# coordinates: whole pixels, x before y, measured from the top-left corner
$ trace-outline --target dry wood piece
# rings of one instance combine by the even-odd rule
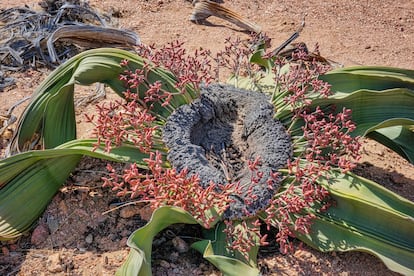
[[[215,2],[207,0],[194,0],[193,3],[194,8],[190,18],[191,22],[198,23],[202,22],[206,19],[211,16],[215,16],[228,21],[232,23],[245,30],[256,33],[261,33],[261,27],[256,24],[251,22],[242,16],[231,10]]]
[[[53,63],[60,62],[56,53],[53,43],[60,39],[67,39],[78,45],[82,44],[86,48],[92,48],[102,46],[119,46],[117,47],[137,45],[141,42],[139,38],[134,32],[106,27],[95,26],[91,25],[66,25],[61,27],[60,27],[50,35],[47,41],[47,46],[51,62]]]

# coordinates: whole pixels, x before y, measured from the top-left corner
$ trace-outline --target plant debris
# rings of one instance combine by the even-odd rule
[[[28,7],[11,8],[0,11],[0,91],[14,83],[14,79],[9,76],[10,71],[24,70],[29,67],[37,68],[42,67],[53,68],[80,52],[89,49],[103,47],[111,47],[130,48],[141,43],[137,33],[131,31],[118,29],[112,27],[111,17],[102,15],[92,9],[86,1],[60,1],[44,0],[39,3],[41,10],[33,10]]]
[[[257,33],[261,33],[261,27],[255,23],[251,22],[244,17],[235,12],[231,9],[227,8],[220,4],[222,1],[196,0],[192,2],[194,9],[190,17],[190,21],[197,23],[207,23],[206,19],[211,16],[215,16],[224,20],[228,21],[249,32]]]

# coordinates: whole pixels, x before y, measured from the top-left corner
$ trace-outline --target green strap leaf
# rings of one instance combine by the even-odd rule
[[[405,69],[390,67],[366,66],[357,66],[353,67],[342,68],[330,71],[319,78],[331,84],[331,90],[336,92],[351,93],[357,90],[363,89],[366,90],[386,90],[396,88],[404,88],[414,90],[414,70]]]
[[[149,222],[143,227],[132,233],[128,240],[127,244],[131,249],[127,259],[117,272],[117,275],[139,275],[146,276],[151,275],[151,256],[153,239],[160,231],[173,224],[179,223],[194,224],[198,223],[191,215],[180,208],[168,206],[164,206],[155,210]],[[217,227],[206,232],[209,239],[194,243],[192,247],[203,254],[203,256],[219,269],[226,275],[249,275],[256,276],[259,272],[256,266],[256,260],[258,247],[253,248],[250,253],[253,263],[250,265],[243,262],[236,257],[228,255],[225,242],[224,223],[220,223]]]
[[[203,254],[203,257],[213,264],[216,267],[226,276],[238,276],[242,275],[249,276],[257,276],[260,272],[257,267],[253,267],[235,258],[233,258],[222,255],[217,254],[213,247],[213,243],[209,240],[204,240],[196,243],[191,246],[198,251]]]
[[[30,151],[15,155],[6,159],[0,160],[0,240],[12,239],[18,237],[31,228],[43,211],[47,206],[52,198],[73,170],[77,165],[83,155],[109,160],[121,162],[135,162],[142,168],[147,168],[142,159],[148,157],[148,154],[141,153],[138,149],[130,145],[124,145],[118,148],[115,148],[109,153],[99,149],[92,151],[97,140],[79,140],[71,141],[54,149],[39,151]]]
[[[358,90],[349,94],[345,97],[339,98],[317,99],[312,102],[312,107],[321,106],[321,107],[333,104],[337,107],[337,112],[342,111],[342,108],[348,108],[352,110],[352,119],[357,125],[357,129],[351,134],[355,136],[359,135],[363,136],[370,132],[381,128],[399,125],[410,125],[414,124],[414,90],[399,88],[380,92],[368,90]]]
[[[69,155],[56,158],[44,159],[38,161],[24,168],[21,167],[22,163],[14,163],[14,166],[9,166],[10,170],[18,169],[19,173],[5,184],[2,176],[1,181],[4,185],[0,191],[0,240],[12,239],[18,237],[23,233],[28,230],[42,213],[62,184],[76,166],[80,159],[80,155]]]
[[[409,78],[413,79],[414,77],[414,70],[402,68],[385,66],[348,66],[350,67],[345,67],[330,71],[333,73],[336,72],[347,72],[355,74],[377,75],[381,76],[385,75],[386,76],[391,76],[403,78]]]
[[[260,237],[255,235],[249,237],[249,240],[255,243],[257,245],[251,247],[248,253],[248,259],[243,255],[241,253],[227,248],[228,242],[227,234],[223,231],[227,228],[224,222],[220,222],[216,224],[215,229],[205,229],[203,232],[203,237],[210,241],[211,241],[211,249],[214,254],[210,254],[209,253],[210,257],[216,256],[227,257],[232,259],[236,259],[252,268],[257,268],[257,256],[259,248],[260,242]],[[234,229],[239,229],[241,233],[245,232],[243,227],[243,222],[239,220],[233,220],[232,223]],[[248,227],[253,227],[252,223],[258,218],[247,219],[247,217],[244,221]],[[199,246],[195,243],[195,248],[201,253],[205,253],[204,251],[205,247],[201,252]],[[220,265],[220,261],[216,263],[212,263],[222,271],[223,271]],[[231,261],[232,265],[235,262]],[[243,234],[247,236],[247,233]]]
[[[373,182],[349,173],[345,175],[335,174],[328,180],[320,182],[330,193],[336,204],[323,213],[318,213],[311,230],[311,234],[305,235],[297,232],[297,236],[304,242],[324,252],[329,251],[347,251],[354,250],[368,252],[377,256],[392,270],[404,274],[414,274],[414,268],[414,226],[414,204]]]
[[[140,168],[147,169],[147,163],[142,160],[145,158],[149,158],[149,153],[143,153],[136,147],[132,144],[125,143],[118,147],[112,148],[110,152],[105,151],[102,143],[100,147],[95,149],[95,145],[97,144],[97,139],[83,139],[81,140],[73,140],[59,146],[54,149],[41,151],[32,151],[32,154],[37,155],[49,154],[57,151],[59,155],[74,154],[79,154],[111,161],[127,163],[136,163]],[[161,151],[160,152],[162,154],[166,154]]]
[[[45,131],[43,133],[44,144],[49,148],[55,147],[65,142],[76,138],[76,120],[72,120],[75,118],[74,97],[74,84],[66,85],[62,87],[59,94],[56,94],[50,97],[44,106],[45,107],[42,124]],[[49,131],[54,130],[56,131]]]
[[[262,57],[265,55],[265,51],[264,46],[262,47],[253,53],[249,60],[250,63],[256,64],[260,66],[265,69],[267,73],[271,71],[274,66],[274,62],[272,59],[264,58]]]
[[[373,139],[394,151],[414,165],[414,150],[413,146],[414,136],[413,126],[393,126],[379,129],[375,131],[368,133],[367,137]]]
[[[130,252],[127,259],[117,271],[116,275],[135,276],[133,275],[148,276],[152,275],[151,268],[151,257],[153,237],[161,231],[170,225],[178,223],[193,224],[197,224],[197,221],[187,212],[180,208],[168,206],[164,206],[155,210],[149,222],[144,227],[140,228],[132,233],[127,242],[128,246],[131,247]]]
[[[76,55],[53,71],[41,84],[35,92],[31,101],[19,120],[16,133],[12,140],[11,145],[12,152],[18,152],[32,149],[31,145],[40,141],[45,148],[52,148],[71,140],[76,139],[76,125],[73,102],[74,84],[87,85],[97,82],[108,84],[121,98],[125,89],[123,82],[118,77],[125,69],[119,64],[123,60],[129,60],[128,66],[131,70],[142,69],[145,65],[151,63],[141,57],[124,50],[108,48],[100,48],[86,51]],[[162,88],[173,94],[170,105],[164,106],[160,103],[155,104],[152,113],[161,120],[169,116],[172,111],[180,105],[188,103],[198,96],[198,92],[188,84],[184,93],[175,87],[176,77],[169,71],[159,67],[153,68],[149,67],[147,77],[149,84],[158,81],[162,81]],[[143,84],[138,87],[138,92],[143,99],[147,87]]]

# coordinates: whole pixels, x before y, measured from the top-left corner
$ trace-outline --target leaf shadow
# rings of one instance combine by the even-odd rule
[[[222,24],[217,24],[213,23],[206,19],[204,19],[202,20],[192,21],[194,24],[207,26],[208,27],[223,28],[227,28],[233,31],[246,34],[250,34],[251,32],[247,30],[239,29]]]
[[[377,183],[397,194],[411,201],[414,201],[414,179],[410,178],[403,174],[398,172],[394,169],[388,169],[376,166],[368,162],[364,162],[358,164],[356,168],[352,172],[357,175],[361,176]]]

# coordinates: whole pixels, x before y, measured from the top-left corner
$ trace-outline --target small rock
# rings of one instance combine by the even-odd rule
[[[4,256],[8,256],[10,254],[9,249],[5,246],[3,246],[2,249],[2,253]]]
[[[140,208],[137,208],[139,207],[133,205],[129,205],[121,209],[120,213],[120,217],[127,219],[139,214],[140,212]]]
[[[4,140],[8,140],[12,139],[14,131],[13,133],[13,129],[9,128],[8,128],[5,130],[4,131],[2,135],[2,137]]]
[[[74,266],[73,260],[70,260],[66,263],[65,263],[64,267],[67,272],[72,270],[75,269],[75,264]],[[72,275],[71,273],[70,275]]]
[[[92,234],[88,234],[85,239],[85,241],[87,244],[91,244],[93,241],[93,235]]]
[[[145,206],[141,208],[140,207],[140,211],[139,213],[141,217],[142,220],[149,221],[151,219],[153,211],[151,207],[149,206],[151,205],[147,205]]]
[[[92,214],[92,218],[98,222],[96,223],[101,223],[105,222],[105,221],[107,218],[107,216],[101,214],[103,213],[96,211]]]
[[[385,155],[385,154],[384,150],[379,150],[381,151],[377,152],[378,155],[382,157]]]
[[[54,253],[56,254],[53,254],[48,257],[46,265],[47,265],[47,270],[52,273],[56,273],[61,272],[63,271],[63,267],[61,261],[61,257],[59,253]]]
[[[128,240],[128,237],[123,237],[119,242],[119,244],[124,245],[126,245]]]
[[[47,225],[43,223],[41,223],[36,227],[32,233],[31,240],[31,244],[38,246],[39,245],[43,243],[48,238],[49,234],[49,229]]]
[[[60,222],[58,218],[56,216],[49,214],[47,217],[46,223],[49,230],[49,232],[54,233],[58,230],[60,226]]]
[[[129,237],[131,233],[132,232],[126,229],[125,229],[119,234],[123,237]]]
[[[18,245],[14,243],[10,244],[9,245],[9,249],[12,251],[16,251],[18,249]]]
[[[312,253],[309,252],[304,250],[298,250],[295,252],[295,256],[303,259],[308,259],[312,258]]]
[[[205,263],[201,263],[200,265],[199,263],[199,269],[203,271],[207,271],[209,268]]]
[[[68,215],[68,208],[64,200],[62,200],[61,202],[60,200],[58,207],[61,213],[66,215],[67,213]]]
[[[189,246],[184,240],[177,236],[172,239],[172,241],[173,245],[178,252],[180,253],[184,253],[188,251],[189,250]]]
[[[180,256],[178,252],[174,251],[176,252],[173,252],[169,255],[168,260],[171,262],[177,262],[179,258],[179,256]]]
[[[116,241],[118,239],[118,235],[114,233],[112,233],[108,235],[108,238],[112,241]]]
[[[405,183],[406,181],[404,176],[402,174],[395,172],[394,171],[391,175],[391,179],[393,183],[400,185],[406,184]]]
[[[80,253],[85,253],[87,250],[85,247],[77,247]]]
[[[153,240],[153,245],[154,247],[161,246],[162,246],[162,244],[166,242],[166,238],[164,237],[159,237],[161,238],[157,238]]]
[[[79,251],[81,253],[82,253],[86,252],[86,248],[87,246],[85,241],[83,240],[78,240],[76,247]]]
[[[170,263],[164,260],[161,260],[160,262],[160,266],[165,268],[169,268],[170,267]]]

